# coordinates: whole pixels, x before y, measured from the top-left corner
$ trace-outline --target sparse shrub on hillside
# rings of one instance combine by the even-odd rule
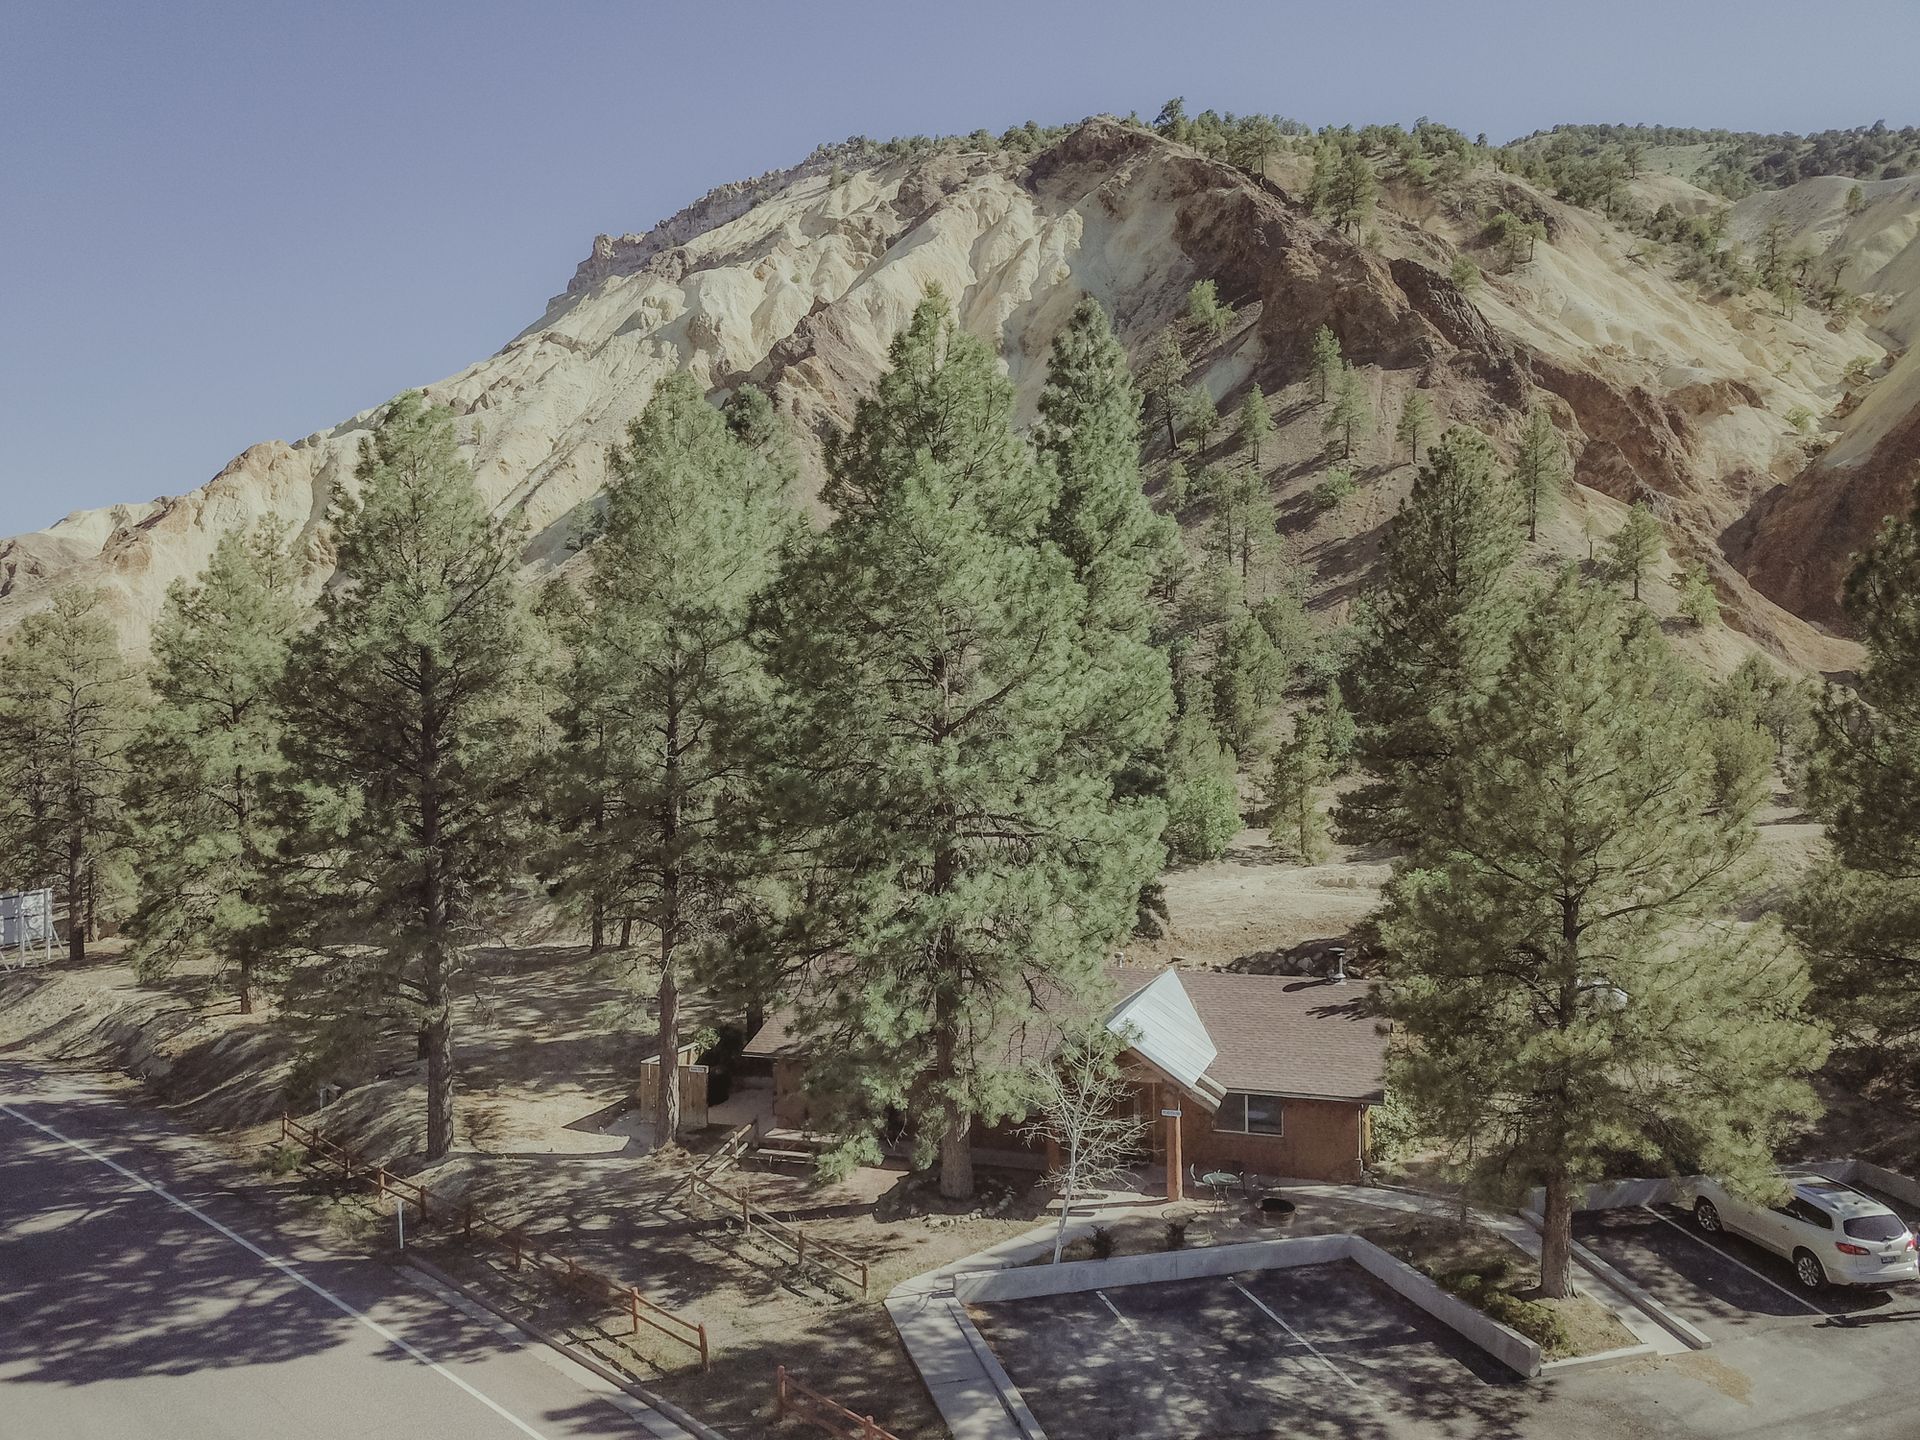
[[[1870,382],[1875,361],[1874,357],[1867,355],[1857,355],[1848,362],[1843,374],[1843,378],[1846,384],[1856,388],[1864,386]]]
[[[1797,434],[1804,436],[1811,434],[1815,417],[1811,411],[1802,406],[1795,406],[1786,413],[1785,423]]]
[[[1865,208],[1865,197],[1863,188],[1860,184],[1854,183],[1847,192],[1844,201],[1844,209],[1846,214],[1851,215],[1857,214]]]
[[[1467,255],[1456,255],[1449,268],[1449,278],[1463,292],[1470,294],[1478,290],[1482,283],[1482,271]]]
[[[1351,471],[1343,467],[1331,469],[1314,488],[1312,494],[1315,505],[1324,510],[1338,509],[1346,504],[1358,491]]]

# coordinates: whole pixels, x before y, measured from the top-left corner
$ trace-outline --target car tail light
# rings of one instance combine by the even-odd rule
[[[1872,1253],[1868,1248],[1845,1242],[1836,1242],[1836,1248],[1840,1253],[1855,1256],[1865,1256]]]
[[[1913,1234],[1909,1233],[1906,1238],[1905,1248],[1910,1251],[1920,1248],[1920,1243]]]

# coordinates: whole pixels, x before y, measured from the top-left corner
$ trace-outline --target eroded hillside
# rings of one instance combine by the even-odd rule
[[[1790,416],[1844,408],[1846,366],[1860,354],[1883,366],[1920,288],[1906,244],[1920,220],[1920,197],[1895,188],[1857,216],[1862,292],[1880,284],[1900,297],[1843,323],[1803,306],[1781,316],[1765,295],[1713,299],[1660,262],[1634,234],[1484,165],[1447,188],[1389,186],[1368,229],[1346,235],[1309,213],[1300,157],[1278,154],[1259,178],[1130,125],[1093,119],[1035,155],[961,150],[844,165],[824,159],[718,191],[641,236],[604,237],[539,320],[494,355],[426,389],[454,410],[482,492],[525,523],[529,567],[554,567],[605,477],[605,453],[668,370],[684,366],[716,392],[750,379],[768,389],[801,438],[810,485],[818,479],[814,441],[827,422],[842,422],[883,366],[888,343],[928,285],[940,285],[970,329],[996,340],[1030,415],[1051,338],[1084,292],[1100,297],[1136,357],[1182,317],[1191,284],[1211,277],[1237,316],[1222,338],[1192,345],[1193,373],[1227,411],[1257,382],[1280,428],[1264,459],[1281,526],[1310,570],[1317,605],[1335,615],[1351,596],[1412,469],[1390,437],[1404,393],[1425,387],[1444,421],[1475,423],[1507,445],[1530,401],[1544,398],[1567,436],[1581,490],[1543,537],[1545,553],[1586,554],[1634,497],[1652,500],[1668,519],[1670,563],[1706,562],[1734,631],[1795,665],[1832,671],[1851,664],[1851,649],[1790,611],[1824,620],[1861,514],[1894,509],[1894,489],[1831,479],[1870,463],[1893,475],[1891,455],[1920,432],[1920,382],[1904,360],[1840,423],[1839,444],[1813,464]],[[331,569],[325,506],[351,473],[370,412],[300,441],[257,444],[190,495],[74,515],[47,531],[0,542],[0,631],[66,583],[102,587],[128,646],[140,650],[170,582],[197,573],[222,531],[266,514],[299,533],[315,587]],[[1307,500],[1326,465],[1320,415],[1306,386],[1309,337],[1325,323],[1366,378],[1377,426],[1355,455],[1359,496],[1333,512]],[[1812,547],[1803,521],[1792,583],[1777,573],[1796,510],[1844,493],[1845,523],[1830,520]],[[1483,226],[1499,210],[1539,220],[1547,238],[1512,264]],[[1460,253],[1475,259],[1485,281],[1464,290],[1449,273]],[[1705,642],[1718,666],[1745,644],[1728,635]],[[1151,435],[1151,484],[1164,473],[1165,436]]]

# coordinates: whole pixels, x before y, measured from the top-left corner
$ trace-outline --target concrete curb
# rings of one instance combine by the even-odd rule
[[[1659,1350],[1653,1345],[1644,1343],[1586,1355],[1570,1357],[1544,1362],[1541,1372],[1543,1376],[1565,1371],[1609,1364],[1632,1358],[1660,1354]]]
[[[640,1385],[534,1323],[512,1313],[483,1293],[453,1278],[438,1266],[409,1250],[402,1253],[404,1261],[430,1279],[456,1293],[652,1409],[693,1440],[731,1440],[727,1435],[705,1424],[670,1401]],[[679,1440],[673,1436],[664,1436],[661,1440]]]
[[[1713,1347],[1713,1339],[1697,1327],[1659,1302],[1644,1289],[1580,1243],[1571,1241],[1571,1250],[1576,1260],[1610,1286],[1633,1302],[1639,1309],[1691,1350],[1704,1350]]]

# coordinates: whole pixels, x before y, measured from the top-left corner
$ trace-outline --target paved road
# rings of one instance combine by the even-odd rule
[[[232,1173],[150,1112],[119,1106],[87,1081],[0,1062],[0,1440],[385,1440],[634,1440],[650,1430],[580,1385],[542,1349],[438,1302],[380,1262],[337,1258],[227,1185]]]

